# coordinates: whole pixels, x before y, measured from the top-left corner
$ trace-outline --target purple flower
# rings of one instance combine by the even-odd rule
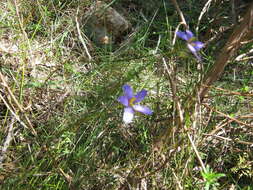
[[[198,55],[198,51],[202,48],[204,47],[204,43],[200,42],[201,41],[196,41],[196,39],[193,34],[190,30],[186,30],[185,32],[179,31],[176,32],[176,35],[182,39],[186,41],[187,41],[187,45],[188,49],[192,52],[199,61],[201,61],[201,57]]]
[[[145,106],[143,106],[135,103],[138,103],[142,101],[145,97],[147,95],[147,91],[146,90],[142,90],[135,95],[133,93],[132,87],[128,85],[124,85],[123,87],[124,95],[119,97],[118,100],[119,102],[125,106],[123,116],[123,121],[127,124],[133,121],[134,114],[136,111],[147,115],[151,115],[152,114],[152,110]]]

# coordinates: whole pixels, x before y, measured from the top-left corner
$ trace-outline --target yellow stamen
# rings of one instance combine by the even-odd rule
[[[129,105],[132,106],[134,105],[134,101],[137,99],[134,97],[129,100]]]
[[[193,37],[189,39],[188,42],[189,43],[191,43],[197,40],[196,37]]]

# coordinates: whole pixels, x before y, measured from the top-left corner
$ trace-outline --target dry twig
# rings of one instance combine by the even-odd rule
[[[26,125],[20,118],[16,113],[15,115],[15,111],[13,111],[11,107],[9,105],[5,100],[3,96],[2,96],[0,92],[0,98],[3,102],[8,110],[10,111],[13,116],[14,118],[15,116],[15,118],[23,127],[28,129],[29,127],[26,126]]]
[[[14,128],[13,126],[16,120],[13,116],[11,120],[11,121],[8,127],[8,132],[5,140],[4,143],[3,147],[0,154],[0,169],[4,168],[3,167],[3,162],[6,157],[7,150],[9,146],[11,141],[12,141],[13,137],[13,132]]]
[[[1,81],[0,85],[4,87],[5,90],[6,88],[6,91],[10,96],[14,102],[20,112],[23,113],[26,120],[30,129],[31,129],[33,134],[36,135],[37,135],[37,133],[33,127],[29,119],[24,112],[24,110],[17,100],[16,98],[9,87],[4,77],[0,71],[0,83]],[[26,126],[23,122],[22,123],[20,119],[10,107],[7,102],[6,102],[1,94],[0,98],[2,99],[6,106],[20,123],[25,127]]]
[[[182,11],[181,10],[176,0],[171,0],[175,7],[180,17],[181,21],[181,23],[186,27],[184,28],[189,29],[189,26],[187,24]]]
[[[75,18],[77,31],[79,39],[81,42],[84,48],[90,62],[92,59],[92,58],[90,54],[86,44],[82,36],[78,20],[77,16]],[[78,15],[79,8],[77,11],[77,15]]]
[[[236,52],[241,46],[241,42],[251,37],[252,37],[253,16],[253,4],[252,2],[243,18],[243,20],[239,26],[235,28],[233,32],[227,42],[225,46],[221,51],[214,65],[210,71],[207,74],[205,78],[203,84],[206,86],[201,86],[199,92],[201,101],[208,92],[208,87],[205,87],[211,85],[217,80],[224,70],[228,62]]]
[[[247,59],[246,55],[247,56],[251,54],[253,54],[253,49],[250,49],[249,51],[240,55],[235,58],[235,61],[241,61]],[[248,59],[252,58],[252,56],[248,58]]]
[[[206,169],[204,164],[197,149],[191,136],[188,131],[184,121],[183,112],[182,108],[177,95],[176,83],[173,79],[172,74],[172,70],[168,68],[167,64],[164,58],[163,57],[163,62],[166,70],[169,76],[169,80],[171,87],[172,91],[173,99],[176,105],[176,107],[179,117],[179,124],[183,130],[184,129],[186,131],[187,135],[188,138],[200,164],[204,172],[206,172]]]
[[[243,125],[248,127],[253,128],[253,126],[243,122],[235,118],[223,113],[219,111],[214,108],[213,108],[206,104],[203,104],[204,106],[213,111],[220,114],[221,115],[229,119],[230,120],[231,120],[238,123],[238,124]]]
[[[206,136],[212,136],[212,137],[227,141],[233,142],[246,145],[253,146],[253,142],[249,142],[240,140],[236,138],[237,139],[232,139],[230,138],[217,135],[207,134],[203,134]]]
[[[202,85],[203,87],[216,89],[217,90],[227,93],[227,94],[222,93],[224,94],[222,95],[236,95],[240,96],[253,97],[253,93],[242,93],[234,91],[232,91],[218,87],[212,86]],[[216,94],[215,96],[217,96]]]
[[[201,20],[203,16],[208,10],[211,4],[212,0],[208,0],[204,7],[203,8],[199,16],[197,25],[196,30],[198,34],[199,29],[199,25]]]

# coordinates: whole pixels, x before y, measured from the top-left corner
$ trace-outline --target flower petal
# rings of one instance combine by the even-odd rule
[[[176,34],[177,36],[184,40],[188,41],[190,39],[188,38],[186,33],[181,31],[177,31]]]
[[[197,51],[194,46],[193,46],[189,43],[187,43],[187,46],[189,50],[193,53]]]
[[[204,47],[204,43],[203,43],[199,41],[195,41],[191,43],[193,44],[196,51],[198,51],[202,48]]]
[[[134,111],[132,107],[126,107],[125,109],[124,107],[123,120],[123,121],[127,124],[132,122],[134,115]]]
[[[189,49],[200,62],[202,60],[200,56],[199,56],[197,51],[194,46],[190,45],[192,44],[187,43],[187,46]]]
[[[146,90],[142,90],[136,94],[135,97],[136,98],[134,102],[135,103],[137,103],[143,100],[147,94],[147,91]]]
[[[127,107],[129,105],[129,101],[127,97],[128,96],[120,96],[117,100],[122,104]]]
[[[186,35],[188,40],[194,37],[194,35],[190,30],[186,30]]]
[[[195,49],[195,47],[188,43],[187,42],[187,46],[194,56],[200,61],[201,61],[201,57],[199,56],[197,51],[199,51]]]
[[[153,112],[151,109],[145,106],[137,105],[133,105],[133,108],[134,110],[147,115],[151,115]]]
[[[132,86],[130,86],[126,84],[126,85],[123,86],[124,95],[129,99],[131,99],[133,96],[133,91],[131,87]]]

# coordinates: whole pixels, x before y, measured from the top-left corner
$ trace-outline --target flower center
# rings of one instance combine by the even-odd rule
[[[129,100],[129,105],[132,106],[134,105],[134,101],[137,99],[134,97]]]
[[[188,42],[188,43],[192,44],[192,42],[196,41],[196,37],[193,37],[187,40]]]

